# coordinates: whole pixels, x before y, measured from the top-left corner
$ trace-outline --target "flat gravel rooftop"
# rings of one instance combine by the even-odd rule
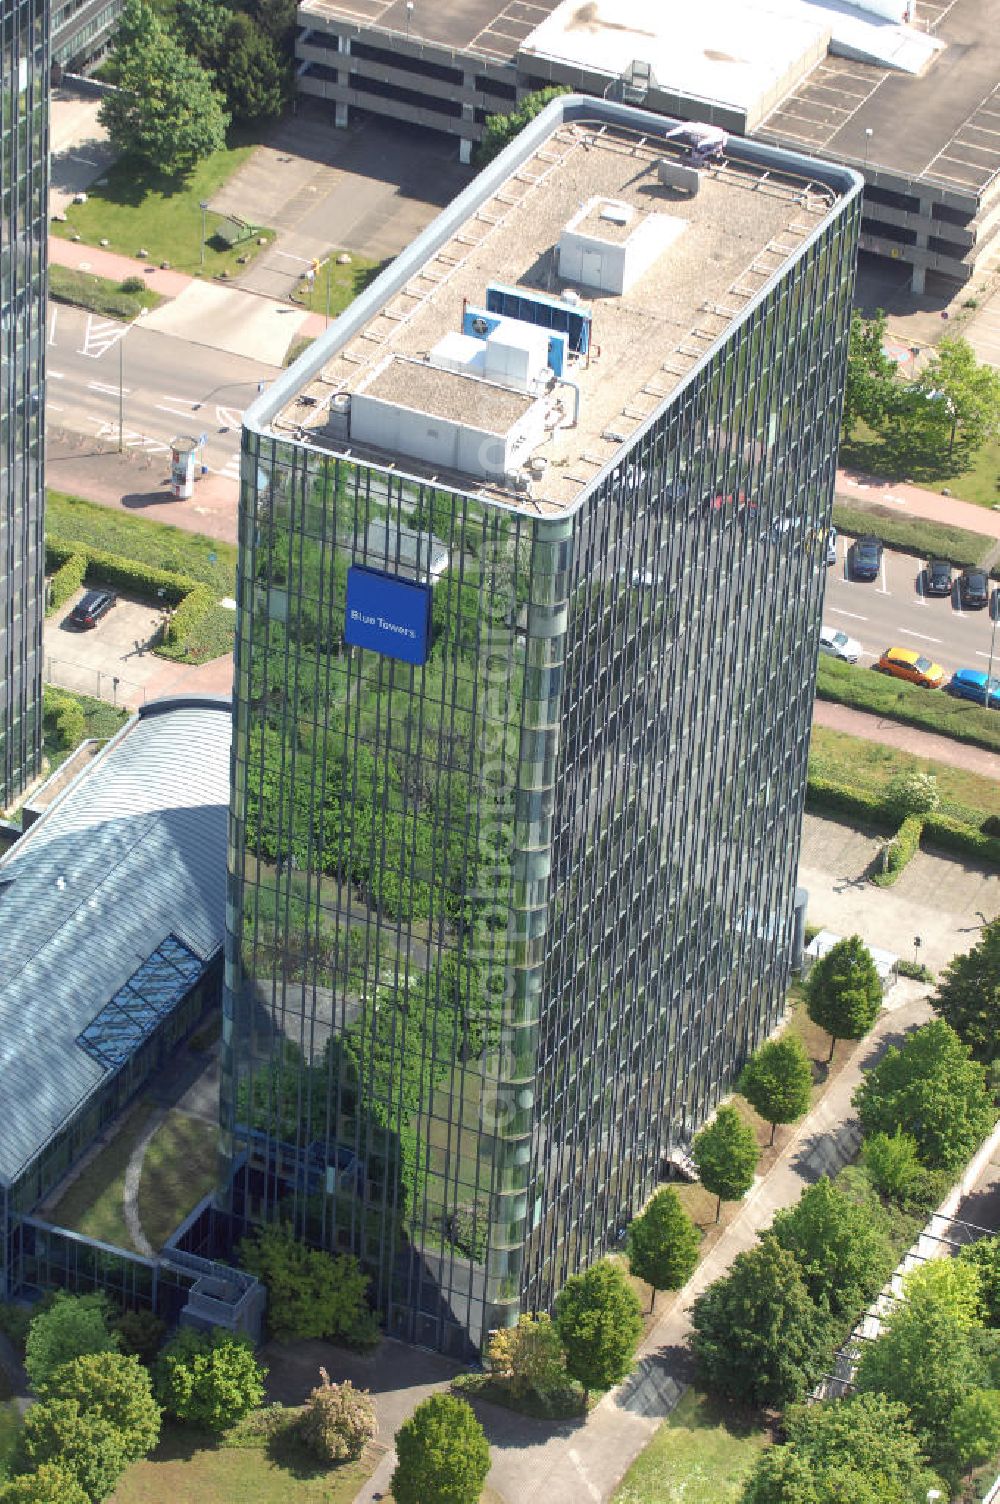
[[[497,0],[416,0],[408,22],[405,0],[304,0],[299,9],[300,21],[309,16],[364,26],[373,26],[408,36],[412,42],[423,40],[458,51],[477,53],[492,61],[512,61],[524,41],[556,7],[560,0],[511,0],[504,6]]]
[[[979,195],[1000,169],[1000,0],[955,0],[950,6],[918,0],[918,16],[946,46],[924,74],[916,77],[828,55],[763,123],[754,136],[856,162],[865,161],[867,139],[869,164]]]
[[[423,361],[445,333],[461,330],[464,306],[483,307],[488,283],[525,287],[558,297],[572,284],[559,274],[556,249],[563,229],[592,195],[622,200],[641,214],[659,213],[684,222],[684,229],[624,294],[601,293],[581,282],[578,295],[593,317],[593,358],[573,363],[571,374],[580,391],[578,423],[556,427],[536,453],[549,463],[530,505],[558,510],[573,502],[728,328],[825,218],[837,198],[835,189],[775,166],[770,169],[733,157],[702,172],[698,192],[690,197],[659,183],[658,163],[665,155],[680,158],[680,150],[658,133],[642,136],[625,129],[578,120],[560,125],[456,229],[439,250],[350,337],[338,342],[333,326],[330,355],[320,372],[289,401],[273,422],[274,433],[289,433],[337,453],[344,449],[327,417],[331,402],[361,389],[389,353]],[[455,486],[517,502],[516,494],[501,482],[487,487],[466,474],[447,477]],[[381,381],[395,381],[402,406],[407,404],[405,367],[391,366]],[[399,455],[397,465],[413,474],[431,474],[428,467]],[[450,389],[469,380],[461,375],[446,378]]]

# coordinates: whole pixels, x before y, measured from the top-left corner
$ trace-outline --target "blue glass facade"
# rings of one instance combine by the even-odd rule
[[[234,1204],[248,1219],[283,1216],[319,1245],[356,1251],[372,1274],[374,1296],[394,1334],[462,1355],[523,1308],[545,1308],[566,1277],[608,1248],[656,1183],[664,1154],[698,1127],[782,1012],[791,952],[792,912],[857,229],[857,200],[845,175],[843,197],[818,231],[573,506],[545,516],[250,429],[245,430],[231,835],[230,934],[224,1025],[223,1128],[235,1173]],[[431,588],[431,631],[426,662],[409,663],[344,641],[348,569],[361,564]]]
[[[0,9],[0,809],[12,802],[39,770],[41,749],[41,694],[44,550],[43,533],[43,429],[45,292],[48,168],[48,0],[6,0]]]

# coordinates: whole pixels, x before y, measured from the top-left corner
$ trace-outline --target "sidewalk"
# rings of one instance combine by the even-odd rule
[[[817,698],[814,704],[813,723],[903,751],[917,757],[924,757],[992,779],[1000,776],[1000,757],[997,753],[961,742],[947,736],[926,731],[830,701]]]
[[[910,515],[980,533],[1000,540],[1000,512],[951,497],[905,482],[896,482],[838,469],[836,474],[835,499],[846,503],[865,502],[889,507],[903,515]]]
[[[598,1504],[609,1499],[630,1465],[674,1407],[692,1378],[686,1340],[690,1325],[690,1308],[696,1296],[727,1271],[736,1255],[750,1247],[778,1210],[796,1202],[803,1189],[825,1173],[834,1174],[855,1155],[860,1136],[850,1099],[861,1077],[890,1044],[931,1016],[924,987],[901,982],[872,1033],[858,1045],[824,1097],[791,1134],[770,1174],[750,1192],[739,1214],[701,1264],[689,1284],[641,1344],[634,1373],[627,1382],[604,1397],[584,1422],[539,1423],[487,1403],[475,1405],[492,1448],[493,1464],[487,1483],[509,1504]],[[391,1449],[355,1499],[355,1504],[372,1504],[386,1493],[396,1459]],[[439,1384],[423,1383],[419,1397],[448,1383],[442,1359]],[[392,1433],[387,1424],[380,1433],[387,1443]],[[428,1356],[424,1377],[432,1366]]]

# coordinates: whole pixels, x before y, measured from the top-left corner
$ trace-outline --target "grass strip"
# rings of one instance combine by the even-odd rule
[[[816,691],[817,697],[948,737],[957,741],[1000,752],[1000,712],[953,697],[941,690],[928,690],[857,665],[846,663],[824,656],[819,659]]]
[[[958,568],[980,563],[997,541],[988,535],[917,517],[902,515],[895,509],[873,502],[866,502],[837,496],[835,500],[832,519],[838,530],[853,536],[873,532],[890,548],[925,560],[934,557],[947,559]]]
[[[215,1185],[217,1173],[216,1135],[208,1124],[174,1108],[168,1113],[150,1141],[143,1160],[138,1197],[139,1218],[144,1232],[154,1249],[160,1249],[173,1231]]]
[[[144,312],[148,312],[163,303],[163,298],[144,285],[137,288],[132,285],[137,279],[127,279],[123,283],[52,263],[49,267],[48,288],[50,297],[56,301],[74,305],[109,318],[131,321]]]
[[[219,596],[235,596],[237,546],[207,536],[96,504],[64,492],[48,490],[46,509],[46,532],[64,543],[80,543],[86,548],[115,554],[158,569],[183,575],[211,586]]]
[[[153,1110],[150,1101],[141,1101],[130,1110],[111,1142],[86,1165],[51,1212],[50,1219],[54,1224],[118,1247],[132,1249],[133,1245],[124,1220],[123,1203],[125,1172],[132,1153]]]
[[[734,1405],[717,1403],[701,1392],[690,1387],[628,1471],[613,1497],[613,1504],[737,1504],[747,1477],[770,1438],[757,1417],[741,1414]]]
[[[312,312],[334,318],[352,303],[388,264],[389,260],[381,262],[353,253],[349,262],[343,265],[337,262],[339,252],[333,249],[311,283],[304,276],[291,294],[292,301]]]

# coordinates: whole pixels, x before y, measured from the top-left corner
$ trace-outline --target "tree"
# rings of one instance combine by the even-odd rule
[[[282,113],[287,99],[288,87],[287,69],[283,66],[272,42],[265,31],[245,14],[233,15],[225,34],[224,50],[216,66],[216,76],[234,120],[249,124],[254,124],[275,119]]]
[[[970,1263],[976,1268],[980,1281],[980,1306],[983,1320],[991,1328],[1000,1328],[1000,1236],[984,1237],[960,1250],[958,1257],[964,1262]]]
[[[628,1254],[632,1274],[650,1284],[652,1291],[650,1312],[654,1311],[656,1295],[659,1289],[680,1290],[689,1279],[698,1262],[701,1234],[681,1204],[676,1191],[668,1187],[660,1190],[654,1195],[642,1213],[630,1225],[628,1235]]]
[[[717,1196],[716,1222],[720,1215],[722,1201],[742,1199],[753,1183],[760,1153],[753,1129],[741,1119],[736,1109],[730,1105],[719,1106],[714,1120],[700,1131],[693,1141],[692,1152],[702,1184],[709,1193]]]
[[[942,1483],[928,1468],[904,1406],[877,1395],[866,1394],[809,1406],[793,1406],[785,1416],[786,1445],[768,1449],[759,1460],[741,1498],[741,1504],[856,1504],[860,1499],[875,1504],[924,1504],[929,1491]]]
[[[891,1134],[900,1129],[913,1135],[923,1165],[952,1171],[965,1163],[994,1123],[996,1112],[985,1082],[983,1067],[970,1058],[970,1052],[952,1028],[942,1020],[934,1020],[911,1033],[901,1048],[890,1047],[879,1064],[867,1073],[853,1097],[865,1135],[880,1133]]]
[[[397,1433],[395,1443],[398,1462],[390,1485],[395,1504],[477,1504],[490,1467],[490,1451],[484,1432],[467,1402],[446,1394],[434,1394],[419,1405]]]
[[[990,1065],[1000,1057],[1000,917],[984,925],[979,942],[968,952],[955,957],[945,969],[940,979],[934,1003],[935,1009],[970,1049],[974,1059]]]
[[[126,1460],[130,1462],[147,1455],[159,1440],[161,1412],[153,1396],[150,1375],[136,1357],[115,1352],[82,1355],[51,1372],[40,1392],[45,1400],[70,1400],[78,1402],[81,1412],[95,1413],[111,1424],[121,1434]]]
[[[351,1254],[331,1255],[299,1242],[288,1224],[271,1224],[240,1244],[240,1261],[244,1268],[261,1279],[268,1288],[268,1322],[271,1335],[281,1341],[299,1341],[314,1338],[326,1338],[364,1346],[377,1340],[377,1325],[366,1299],[369,1280]]]
[[[858,935],[854,935],[838,942],[812,966],[806,986],[806,1007],[810,1019],[831,1035],[831,1045],[828,1060],[832,1060],[836,1042],[841,1039],[860,1040],[872,1027],[882,1006],[882,989],[877,970],[867,947]]]
[[[834,1314],[852,1315],[862,1309],[888,1278],[896,1262],[884,1214],[876,1217],[872,1208],[857,1205],[825,1177],[804,1191],[795,1207],[775,1215],[771,1230],[778,1243],[795,1257],[810,1295],[819,1306],[825,1303]]]
[[[986,1336],[973,1314],[978,1278],[973,1266],[957,1260],[939,1260],[905,1277],[904,1300],[886,1315],[879,1339],[864,1346],[854,1379],[860,1393],[879,1393],[907,1406],[916,1435],[933,1465],[953,1482],[967,1464],[966,1448],[988,1427],[992,1402],[977,1401],[966,1410],[965,1403],[974,1391],[992,1389],[993,1356],[984,1340]]]
[[[118,75],[118,88],[104,98],[98,115],[116,151],[140,161],[170,177],[188,172],[196,161],[224,147],[229,118],[207,72],[158,25],[142,50],[116,49],[112,59]]]
[[[360,1458],[367,1444],[375,1439],[378,1429],[374,1406],[368,1391],[355,1389],[348,1379],[340,1384],[331,1384],[326,1369],[320,1368],[321,1383],[310,1392],[299,1425],[299,1431],[304,1445],[322,1461],[330,1465],[343,1461]]]
[[[0,1482],[0,1504],[90,1504],[90,1499],[73,1474],[65,1468],[55,1463],[43,1463],[34,1472],[17,1476],[4,1483]]]
[[[796,1259],[768,1234],[755,1247],[736,1257],[728,1275],[717,1281],[693,1303],[691,1344],[702,1384],[726,1398],[757,1406],[781,1406],[801,1397],[817,1382],[832,1356],[833,1339],[830,1318],[811,1300]]]
[[[74,1296],[61,1292],[54,1302],[33,1319],[27,1337],[24,1364],[33,1388],[38,1392],[42,1391],[50,1375],[63,1364],[86,1354],[117,1352],[119,1346],[117,1337],[109,1330],[107,1302],[101,1294]]]
[[[739,1079],[738,1088],[752,1106],[771,1126],[770,1143],[774,1142],[776,1126],[796,1121],[807,1112],[811,1101],[812,1083],[812,1068],[801,1041],[797,1036],[787,1035],[779,1039],[766,1042],[746,1064]]]
[[[641,1307],[637,1296],[620,1268],[608,1260],[600,1260],[582,1273],[570,1278],[556,1298],[554,1309],[554,1323],[565,1350],[567,1373],[583,1386],[585,1403],[592,1389],[605,1390],[620,1382],[631,1370],[642,1327]]]
[[[153,7],[144,0],[127,0],[115,29],[113,57],[121,62],[125,57],[138,55],[149,48],[162,34],[162,27]]]
[[[566,1386],[567,1380],[565,1352],[558,1334],[548,1314],[533,1316],[521,1313],[515,1326],[501,1328],[492,1333],[487,1352],[491,1373],[507,1382],[513,1395],[518,1398],[530,1392],[544,1396]]]
[[[233,12],[218,0],[175,0],[174,13],[174,27],[176,36],[186,51],[194,56],[203,67],[213,71],[222,61],[228,29],[233,18]]]
[[[19,1462],[25,1470],[36,1469],[47,1463],[52,1463],[72,1477],[94,1504],[106,1498],[114,1489],[128,1462],[123,1437],[116,1427],[98,1413],[82,1409],[77,1400],[43,1400],[26,1410],[19,1441]]]
[[[964,1471],[995,1456],[1000,1449],[1000,1393],[995,1389],[976,1388],[969,1391],[957,1405],[952,1421],[952,1440],[956,1469]]]
[[[893,1134],[877,1133],[866,1139],[863,1146],[863,1163],[872,1185],[879,1194],[899,1205],[903,1210],[924,1209],[931,1189],[928,1183],[932,1175],[921,1162],[915,1140],[912,1135],[897,1129]]]
[[[259,1405],[263,1397],[266,1369],[256,1361],[250,1340],[215,1328],[210,1334],[183,1327],[161,1353],[154,1370],[154,1385],[158,1399],[165,1409],[178,1420],[213,1431],[223,1431]]]
[[[560,86],[535,91],[524,96],[516,108],[509,113],[495,114],[487,117],[481,142],[476,153],[476,166],[482,167],[492,160],[556,97],[569,92],[567,88]]]
[[[943,435],[948,433],[948,454],[952,452],[956,439],[970,449],[975,449],[1000,432],[1000,374],[987,364],[980,364],[967,341],[959,337],[945,337],[939,343],[932,358],[921,374],[916,386],[923,397],[933,399],[924,402],[924,409]]]
[[[877,310],[873,319],[865,320],[856,310],[852,315],[850,329],[843,412],[843,430],[845,438],[850,439],[857,422],[861,420],[876,429],[893,409],[896,401],[896,365],[883,351],[888,324],[884,311]]]

